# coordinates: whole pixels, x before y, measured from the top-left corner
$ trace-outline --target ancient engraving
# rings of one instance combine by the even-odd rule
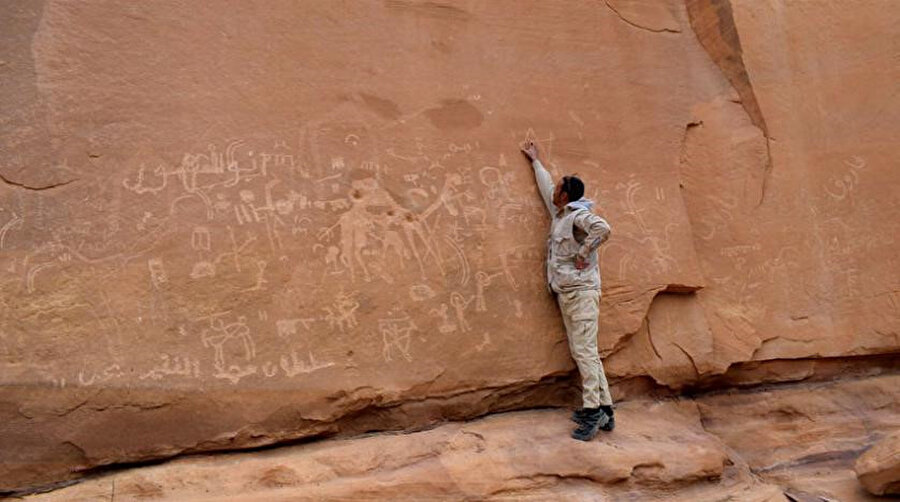
[[[408,315],[379,319],[378,324],[383,340],[383,355],[385,362],[392,362],[396,356],[400,356],[408,362],[412,362],[413,359],[410,353],[411,333],[418,329],[412,320]]]
[[[339,293],[335,299],[332,305],[323,309],[326,312],[325,319],[330,327],[339,329],[342,333],[347,329],[352,328],[357,326],[356,312],[360,306],[359,302],[355,299],[353,294]]]
[[[168,354],[160,354],[161,360],[159,364],[138,378],[142,380],[146,379],[159,380],[169,376],[178,376],[200,378],[201,376],[199,361],[189,356],[171,356]]]

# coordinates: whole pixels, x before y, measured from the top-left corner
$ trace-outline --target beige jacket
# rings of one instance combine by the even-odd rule
[[[553,205],[552,198],[555,187],[550,175],[538,160],[534,160],[532,164],[537,184],[542,198],[552,219],[550,233],[547,245],[547,265],[546,269],[548,286],[551,291],[557,293],[592,289],[601,290],[601,282],[596,249],[610,237],[611,229],[607,221],[591,212],[593,202],[584,198],[567,204],[563,209],[559,210]],[[588,263],[586,268],[579,270],[575,267],[576,256]]]

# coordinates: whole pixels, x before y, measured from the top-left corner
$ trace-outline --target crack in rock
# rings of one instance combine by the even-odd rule
[[[610,0],[605,0],[604,4],[622,20],[622,21],[635,28],[653,33],[681,33],[681,31],[676,29],[664,28],[656,29],[641,25],[635,22],[630,20],[621,14],[609,1]]]
[[[672,345],[681,350],[681,351],[688,359],[692,366],[697,377],[701,376],[703,374],[700,370],[694,358],[683,346],[676,342],[672,341]]]
[[[729,0],[685,0],[691,27],[696,37],[711,59],[731,84],[740,97],[737,103],[741,105],[754,125],[761,131],[766,142],[766,159],[760,195],[757,206],[761,205],[764,200],[773,165],[770,145],[771,137],[743,59],[743,52],[738,31],[734,19],[732,7]]]
[[[66,181],[45,186],[33,186],[23,183],[13,181],[1,174],[0,175],[0,180],[6,184],[16,188],[24,189],[32,191],[42,191],[56,188],[70,184],[78,180],[77,177]]]
[[[663,359],[654,342],[653,339],[650,323],[649,312],[648,308],[648,314],[645,319],[647,327],[647,331],[648,341],[653,351],[658,359],[662,361]]]

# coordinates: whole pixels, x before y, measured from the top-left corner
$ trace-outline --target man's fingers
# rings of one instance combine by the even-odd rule
[[[520,150],[532,161],[536,159],[538,154],[537,149],[533,142],[534,141],[527,141],[520,144]]]

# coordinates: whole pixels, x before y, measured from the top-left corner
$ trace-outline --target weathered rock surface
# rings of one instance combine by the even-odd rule
[[[836,365],[895,367],[900,344],[900,263],[895,243],[900,226],[900,192],[896,188],[900,5],[890,0],[866,2],[749,0],[518,2],[228,2],[34,1],[0,4],[0,154],[0,493],[74,478],[97,466],[369,430],[406,429],[503,410],[566,403],[571,364],[555,305],[543,290],[541,266],[546,219],[517,144],[536,139],[555,175],[578,171],[614,229],[600,255],[604,282],[600,344],[618,397],[717,384],[799,380]]]
[[[572,427],[568,411],[552,410],[509,413],[463,424],[445,425],[431,431],[324,442],[248,454],[181,459],[161,465],[112,474],[27,500],[66,501],[105,501],[111,498],[165,500],[551,500],[646,500],[650,495],[661,500],[714,500],[726,495],[742,501],[785,501],[778,489],[755,481],[747,470],[734,466],[720,440],[702,430],[696,405],[690,402],[629,403],[618,410],[624,427],[589,443],[574,441],[567,436]]]
[[[859,457],[855,464],[855,470],[860,482],[870,492],[877,495],[900,494],[900,432],[891,435],[881,440]]]
[[[877,500],[861,488],[854,472],[854,463],[861,452],[893,432],[900,431],[900,398],[896,390],[900,384],[900,375],[895,374],[841,381],[794,384],[740,391],[730,391],[697,397],[697,401],[705,430],[718,437],[745,461],[754,474],[767,483],[783,487],[788,492],[818,497],[823,501],[836,500],[843,502]]]
[[[109,473],[57,491],[25,499],[36,501],[102,501],[115,499],[188,500],[463,500],[738,501],[861,502],[878,500],[862,490],[852,471],[857,452],[875,443],[883,432],[900,431],[900,404],[895,394],[900,376],[893,375],[855,380],[794,384],[658,401],[644,399],[625,402],[617,409],[618,427],[587,444],[569,439],[569,410],[547,410],[515,412],[408,434],[382,434],[246,453],[182,458],[159,465]]]

